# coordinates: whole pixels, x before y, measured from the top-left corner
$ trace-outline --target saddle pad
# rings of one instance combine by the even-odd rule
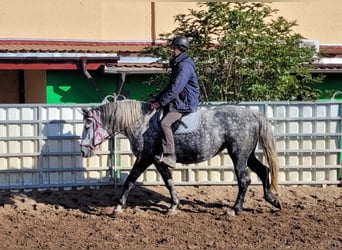
[[[200,111],[196,111],[196,112],[191,113],[184,116],[180,119],[180,123],[178,127],[174,133],[177,134],[182,134],[191,133],[195,131],[199,128],[200,122],[200,116],[201,112]]]
[[[175,134],[182,134],[191,133],[195,131],[199,128],[200,122],[201,112],[199,109],[198,111],[188,114],[182,117],[178,123],[177,127],[174,133]],[[158,130],[160,130],[160,121],[162,117],[162,113],[163,112],[159,111],[151,118],[150,123],[150,125],[153,129]]]

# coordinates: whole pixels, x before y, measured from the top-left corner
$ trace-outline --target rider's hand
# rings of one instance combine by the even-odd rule
[[[159,102],[156,101],[151,103],[151,108],[152,110],[156,110],[160,108],[161,106]]]

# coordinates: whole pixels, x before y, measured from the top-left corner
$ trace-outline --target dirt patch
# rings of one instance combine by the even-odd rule
[[[156,248],[171,249],[228,249],[237,248],[260,249],[272,248],[283,249],[342,249],[342,187],[280,187],[279,195],[284,208],[281,212],[264,201],[261,186],[251,186],[247,194],[243,214],[233,217],[226,212],[233,206],[238,188],[234,186],[204,186],[192,187],[176,186],[182,204],[176,215],[168,216],[165,213],[170,203],[168,192],[164,186],[137,186],[131,192],[127,202],[128,206],[120,216],[113,217],[112,212],[122,188],[104,187],[97,189],[89,189],[64,191],[0,192],[0,249],[106,249],[152,249]]]

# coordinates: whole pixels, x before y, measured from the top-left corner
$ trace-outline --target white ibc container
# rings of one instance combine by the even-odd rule
[[[6,141],[0,141],[0,154],[4,154],[8,153],[8,142]]]
[[[229,155],[227,154],[223,154],[222,165],[223,166],[228,167],[232,167],[233,165],[233,163]]]
[[[286,183],[286,174],[283,169],[280,169],[278,175],[278,182],[281,183]]]
[[[119,140],[119,150],[122,151],[131,151],[129,140],[124,138],[117,139]]]
[[[88,174],[88,181],[91,182],[95,182],[100,179],[101,176],[99,171],[89,171]]]
[[[89,158],[86,159],[88,159],[88,163],[87,166],[90,167],[100,167],[100,159],[98,155],[94,155],[96,156],[93,156]]]
[[[223,177],[223,181],[228,182],[230,183],[235,182],[235,175],[233,171],[228,169],[225,169],[224,172]]]
[[[22,126],[22,136],[25,137],[31,137],[35,136],[36,126],[35,124],[24,124],[20,125]]]
[[[325,155],[316,155],[315,158],[315,165],[321,166],[325,166],[326,164],[326,162]]]
[[[20,141],[9,141],[8,144],[9,153],[20,153],[21,151],[21,145]]]
[[[22,157],[22,168],[27,169],[32,169],[37,168],[36,161],[34,160],[37,160],[33,157]]]
[[[314,113],[313,115],[313,107],[310,105],[306,105],[302,106],[302,117],[306,118],[310,118],[313,117]]]
[[[4,158],[6,157],[0,157],[0,170],[7,170],[8,168],[8,161],[9,161],[8,157]]]
[[[294,150],[298,150],[299,148],[299,142],[296,138],[296,140],[290,139],[292,140],[288,140],[288,145],[289,149]]]
[[[218,169],[214,169],[216,170],[211,170],[210,172],[210,176],[209,180],[213,182],[220,182],[221,180],[221,171]]]
[[[286,150],[286,143],[283,139],[282,141],[276,141],[276,150],[279,151]]]
[[[38,151],[36,145],[36,141],[31,140],[29,141],[22,141],[22,153],[34,153]]]
[[[299,180],[299,174],[298,169],[289,169],[288,174],[288,181],[293,182],[298,182]]]
[[[313,148],[313,143],[311,139],[304,139],[302,140],[301,141],[302,145],[302,149],[307,150],[312,150]]]
[[[7,137],[8,136],[8,132],[7,127],[9,125],[4,124],[0,124],[0,137]]]
[[[327,160],[326,158],[328,165],[339,165],[339,153],[333,153],[329,154],[329,156]]]
[[[208,161],[204,161],[197,163],[194,165],[202,167],[207,167],[208,165]]]
[[[118,156],[120,157],[119,160],[119,165],[125,167],[129,167],[133,165],[132,161],[131,163],[131,159],[130,155],[126,154],[122,154]]]
[[[311,169],[303,169],[301,173],[301,178],[303,182],[311,182],[313,180],[312,171]]]
[[[21,132],[20,125],[15,124],[12,124],[8,125],[8,137],[19,137],[21,136]]]
[[[0,121],[4,121],[8,120],[7,109],[5,108],[0,108]]]
[[[300,156],[298,155],[290,155],[288,158],[289,162],[288,162],[290,166],[298,166],[300,161]]]
[[[290,118],[298,118],[300,115],[300,107],[296,106],[291,106],[287,107],[289,108],[289,114]]]
[[[328,132],[325,130],[327,129],[326,122],[324,121],[317,121],[316,124],[316,133],[321,134]]]
[[[208,161],[208,165],[211,166],[221,166],[221,155],[216,155],[216,156],[212,158]]]
[[[21,110],[21,120],[30,120],[34,121],[36,120],[35,115],[36,109],[34,107],[30,108],[28,108],[22,107]]]
[[[286,118],[287,116],[286,107],[288,106],[282,105],[278,105],[280,106],[276,106],[274,112],[273,110],[274,114],[274,117],[281,118]]]
[[[304,166],[312,166],[313,164],[313,160],[311,155],[302,155],[301,158],[301,165]]]
[[[324,104],[320,104],[322,105],[316,105],[316,116],[320,118],[323,117],[327,117],[328,115],[327,108],[328,106]]]
[[[21,163],[21,158],[19,157],[10,157],[9,160],[9,164],[8,168],[11,169],[21,169],[22,164]]]
[[[74,109],[72,108],[63,107],[62,109],[61,107],[61,119],[66,120],[72,120],[74,115],[73,116],[74,112]]]
[[[74,127],[76,135],[78,135],[80,138],[81,140],[83,129],[83,123],[76,123],[78,124],[74,124]]]
[[[326,148],[326,140],[322,138],[317,138],[315,144],[315,148],[318,150],[325,150]]]
[[[312,121],[303,121],[302,124],[303,128],[302,126],[302,131],[304,134],[308,134],[313,133],[313,125]]]
[[[110,160],[111,162],[111,160],[109,156],[110,155],[99,155],[100,161],[100,165],[104,167],[106,166],[110,166],[111,164]]]
[[[328,180],[333,182],[337,181],[337,169],[332,169],[328,170]]]
[[[286,164],[286,159],[287,157],[283,155],[279,155],[278,153],[278,159],[277,157],[279,165],[280,166],[285,166]]]
[[[293,134],[298,134],[300,130],[300,127],[299,122],[292,121],[288,123],[288,133]]]
[[[144,181],[151,182],[157,182],[158,180],[158,172],[154,169],[147,169],[149,170],[145,171],[144,175],[145,175]]]
[[[20,112],[20,108],[8,108],[7,114],[8,120],[13,120],[13,121],[17,120],[17,121],[21,120]]]
[[[48,107],[47,110],[47,117],[43,120],[61,120],[61,116],[60,109],[58,108],[52,107]]]
[[[173,170],[172,175],[175,183],[176,182],[183,182],[188,180],[183,180],[183,172],[186,170],[181,170],[176,168],[176,169]]]
[[[326,170],[322,169],[317,169],[315,172],[315,181],[325,181],[326,179]]]
[[[251,183],[254,184],[259,183],[260,182],[256,173],[252,172],[250,172]]]
[[[199,182],[207,182],[208,180],[208,172],[207,170],[203,170],[197,169],[195,173],[196,173],[195,180]]]

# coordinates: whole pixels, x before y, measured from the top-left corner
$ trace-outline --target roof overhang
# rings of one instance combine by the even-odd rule
[[[334,74],[334,73],[338,74],[342,73],[342,58],[321,58],[319,61],[313,64],[312,63],[312,68],[310,69],[309,70],[310,73],[321,73],[321,74],[325,73]]]
[[[14,53],[10,53],[0,53],[0,69],[25,70],[47,70],[51,69],[56,70],[56,69],[63,70],[77,70],[82,63],[86,65],[87,69],[91,70],[95,70],[104,65],[108,63],[117,63],[119,59],[116,53],[58,53],[46,52]]]

